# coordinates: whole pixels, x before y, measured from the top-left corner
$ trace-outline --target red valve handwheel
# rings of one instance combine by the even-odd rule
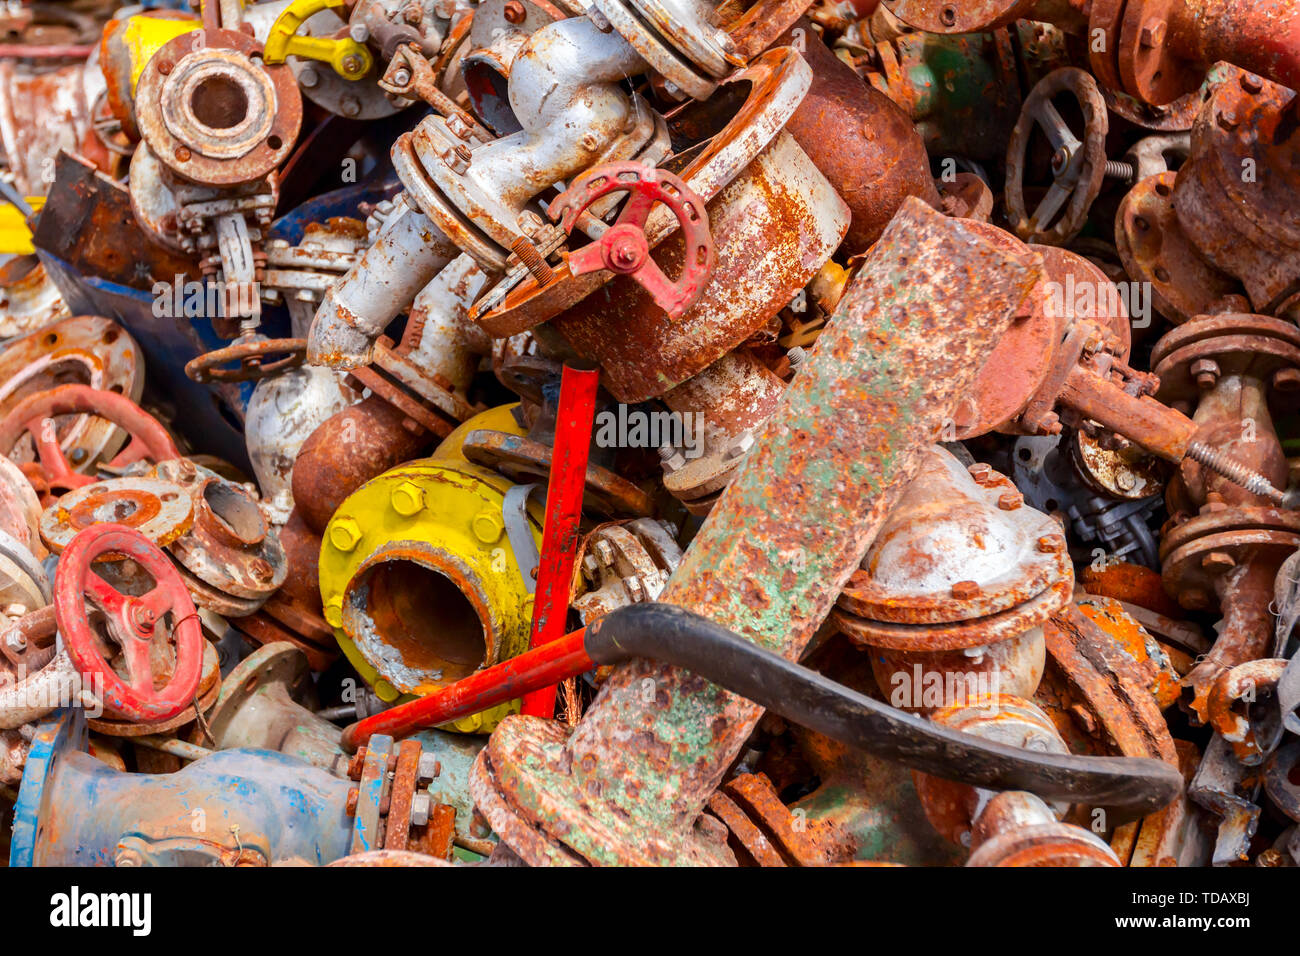
[[[32,394],[15,405],[0,423],[0,454],[9,454],[24,433],[30,433],[35,444],[44,482],[52,493],[57,489],[66,491],[98,481],[95,475],[76,473],[60,445],[53,421],[54,416],[82,413],[104,418],[128,432],[131,441],[107,464],[116,469],[143,459],[159,462],[180,457],[180,452],[164,427],[152,416],[123,395],[78,384],[69,384]]]
[[[628,276],[642,286],[670,317],[677,318],[697,302],[713,269],[715,252],[704,201],[678,177],[664,170],[631,161],[600,164],[575,179],[547,210],[553,220],[560,219],[565,230],[571,234],[580,214],[596,201],[613,192],[627,192],[631,194],[615,223],[598,239],[568,255],[568,270],[576,276],[604,269]],[[686,245],[681,274],[673,283],[651,257],[644,225],[655,203],[664,203],[676,216]]]
[[[91,689],[102,692],[103,706],[115,716],[138,722],[154,722],[174,718],[193,703],[200,681],[205,643],[197,612],[184,583],[168,556],[140,533],[118,524],[97,524],[78,533],[60,557],[55,582],[55,617],[68,654],[82,676],[92,681]],[[129,558],[153,578],[154,587],[140,596],[125,595],[92,570],[93,562],[106,555]],[[125,681],[104,656],[105,639],[91,625],[92,606],[106,617],[107,638],[119,643]],[[174,644],[174,663],[166,647]],[[166,683],[156,689],[159,678]]]

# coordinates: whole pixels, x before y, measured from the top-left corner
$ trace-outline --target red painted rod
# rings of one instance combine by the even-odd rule
[[[596,666],[584,649],[585,627],[501,663],[477,672],[417,700],[402,704],[348,726],[343,732],[343,746],[351,753],[375,734],[387,734],[399,739],[423,729],[448,722],[545,687],[552,687],[562,680],[582,674]]]
[[[578,369],[565,365],[563,369],[551,466],[548,482],[546,512],[529,647],[537,648],[562,636],[566,627],[574,565],[579,543],[579,528],[599,378],[599,371]],[[549,719],[554,715],[555,687],[552,683],[524,696],[522,713]]]

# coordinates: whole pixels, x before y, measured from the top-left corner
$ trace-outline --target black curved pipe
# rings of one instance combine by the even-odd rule
[[[652,602],[619,608],[586,628],[584,650],[596,664],[615,664],[640,656],[685,668],[794,722],[846,744],[944,779],[999,790],[1027,790],[1046,800],[1062,800],[1106,809],[1118,823],[1163,809],[1183,791],[1183,778],[1176,768],[1157,759],[1046,754],[993,743],[965,733],[948,729],[870,698],[761,647],[702,616],[673,605]]]

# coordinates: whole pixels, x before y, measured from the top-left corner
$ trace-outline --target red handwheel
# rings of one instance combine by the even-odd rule
[[[157,462],[180,457],[179,451],[164,427],[151,415],[123,395],[78,384],[68,384],[29,395],[12,408],[0,423],[0,454],[9,455],[24,433],[30,433],[39,458],[41,475],[49,489],[69,490],[99,481],[93,474],[78,473],[69,461],[60,444],[53,420],[57,415],[88,414],[103,418],[124,429],[130,436],[130,442],[108,464],[117,468],[145,459]]]
[[[59,559],[55,587],[55,617],[70,659],[95,692],[102,693],[103,706],[115,716],[140,723],[171,719],[192,704],[198,689],[205,643],[196,610],[184,583],[166,554],[141,534],[120,524],[97,524],[77,533]],[[138,596],[122,593],[92,569],[95,561],[104,556],[130,559],[153,579],[153,588]]]
[[[578,177],[547,208],[552,219],[560,219],[565,230],[571,235],[579,216],[594,202],[614,192],[627,192],[631,194],[616,221],[595,241],[569,254],[567,262],[571,274],[580,275],[604,269],[629,276],[649,293],[657,305],[673,318],[680,316],[699,300],[712,271],[715,252],[704,201],[674,174],[640,163],[628,161],[600,164]],[[677,218],[686,245],[681,272],[676,282],[670,280],[651,257],[644,225],[655,203],[664,203]]]

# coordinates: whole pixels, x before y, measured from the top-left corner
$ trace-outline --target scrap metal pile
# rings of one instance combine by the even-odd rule
[[[1300,471],[1300,1],[1276,0],[211,0],[132,6],[79,0],[4,7],[0,40],[0,343],[0,786],[11,865],[645,865],[1300,866]]]

